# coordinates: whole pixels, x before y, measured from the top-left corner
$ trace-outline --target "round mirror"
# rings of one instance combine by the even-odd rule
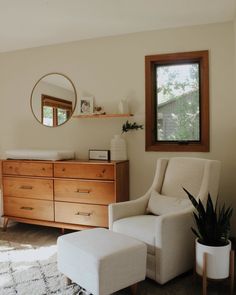
[[[64,75],[59,73],[49,73],[40,78],[33,88],[31,95],[31,108],[33,113],[35,117],[39,122],[45,126],[52,127],[56,127],[61,125],[67,122],[71,117],[75,109],[77,101],[77,95],[76,90],[74,85],[70,79]]]

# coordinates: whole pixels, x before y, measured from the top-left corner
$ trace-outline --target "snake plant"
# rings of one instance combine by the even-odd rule
[[[207,204],[205,209],[200,199],[197,201],[195,197],[190,194],[185,188],[183,188],[196,210],[197,211],[193,213],[196,225],[196,229],[192,228],[193,233],[198,237],[198,241],[202,244],[209,246],[224,246],[228,244],[229,237],[230,231],[230,220],[234,209],[230,206],[226,208],[225,204],[221,207],[217,205],[214,207],[210,194],[208,194]]]

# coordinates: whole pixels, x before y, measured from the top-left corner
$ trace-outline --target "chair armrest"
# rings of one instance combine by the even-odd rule
[[[193,207],[186,209],[179,212],[173,213],[164,214],[158,217],[156,221],[157,244],[157,246],[163,246],[163,243],[172,241],[173,243],[173,238],[177,237],[179,240],[179,237],[186,237],[186,233],[189,236],[193,236],[192,234],[191,227],[193,224]]]
[[[147,194],[135,200],[111,204],[108,206],[109,224],[109,229],[113,230],[112,229],[112,226],[115,221],[124,218],[132,216],[141,215],[145,214],[147,205],[149,198],[149,194]]]
[[[192,268],[194,259],[194,236],[191,230],[191,226],[193,225],[193,208],[191,207],[180,212],[159,216],[156,220],[156,256],[160,258],[159,261],[159,267],[163,270],[156,276],[159,276],[158,279],[161,283],[165,283],[170,279]]]

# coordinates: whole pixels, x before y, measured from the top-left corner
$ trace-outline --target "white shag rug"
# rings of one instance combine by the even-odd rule
[[[65,286],[65,277],[57,270],[57,256],[56,258],[57,249],[56,245],[45,247],[35,248],[31,245],[14,243],[0,240],[0,295],[46,295],[50,294],[77,295],[88,295],[88,293],[76,284]]]

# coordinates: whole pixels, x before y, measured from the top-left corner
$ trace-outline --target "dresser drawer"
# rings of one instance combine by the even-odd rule
[[[32,162],[28,162],[8,161],[3,161],[3,174],[13,175],[28,176],[37,176],[52,177],[53,175],[53,165],[52,163]]]
[[[53,203],[52,201],[40,200],[27,199],[10,197],[4,197],[4,215],[24,218],[41,220],[52,221],[54,220]]]
[[[96,181],[71,180],[55,180],[54,183],[55,200],[59,201],[84,203],[99,204],[107,205],[111,203],[115,202],[115,188],[114,182]]]
[[[6,177],[6,175],[3,179],[3,186],[4,196],[18,197],[23,198],[29,198],[38,199],[53,200],[53,180],[47,179],[35,179],[16,177]]]
[[[96,164],[66,163],[55,163],[54,166],[54,177],[73,178],[92,179],[96,179],[113,180],[114,178],[114,165]]]
[[[91,226],[96,226],[107,227],[108,225],[108,210],[107,206],[99,205],[91,205],[71,203],[57,202],[55,202],[55,221],[58,222],[76,224],[86,225]]]

